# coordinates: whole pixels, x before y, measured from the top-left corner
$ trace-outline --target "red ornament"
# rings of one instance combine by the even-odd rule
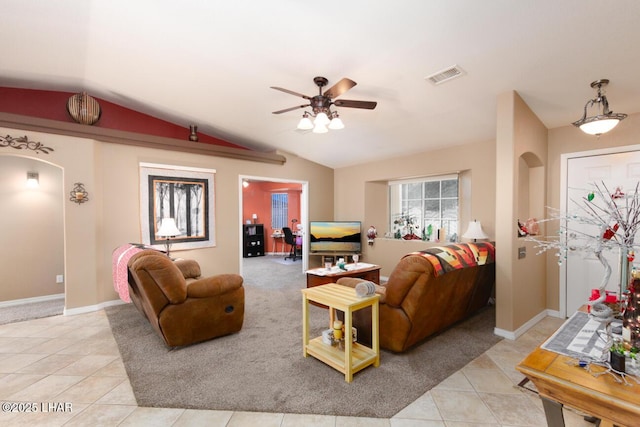
[[[603,239],[608,240],[609,240],[614,236],[617,231],[619,227],[619,224],[616,223],[613,227],[608,227],[606,231],[605,231],[603,235]]]
[[[621,187],[617,187],[615,190],[614,194],[610,195],[612,199],[616,199],[623,198],[625,194],[622,191]]]

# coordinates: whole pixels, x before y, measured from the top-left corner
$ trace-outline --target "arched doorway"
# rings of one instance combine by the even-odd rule
[[[64,213],[63,169],[57,165],[32,157],[8,154],[0,156],[0,209],[3,213],[3,219],[0,223],[0,233],[2,240],[3,255],[0,259],[0,304],[8,305],[57,299],[64,306],[65,285],[64,280]],[[38,178],[38,186],[33,188],[27,186],[27,173],[36,173]]]

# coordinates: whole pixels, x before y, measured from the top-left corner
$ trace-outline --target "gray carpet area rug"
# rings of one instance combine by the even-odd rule
[[[62,298],[51,299],[51,300],[35,302],[9,306],[0,307],[0,325],[5,324],[59,315],[63,314],[65,300]]]
[[[108,307],[106,311],[139,406],[338,415],[389,418],[500,340],[493,332],[496,312],[490,307],[403,355],[382,351],[380,368],[369,367],[356,374],[352,383],[346,383],[342,374],[310,356],[305,359],[302,354],[302,297],[300,291],[305,285],[303,273],[296,271],[291,273],[288,286],[261,287],[255,284],[267,279],[245,279],[246,303],[244,326],[239,333],[190,346],[173,349],[168,349],[132,304]],[[318,335],[328,325],[328,310],[311,306],[310,313],[312,336]],[[276,276],[270,276],[270,282],[281,282]]]

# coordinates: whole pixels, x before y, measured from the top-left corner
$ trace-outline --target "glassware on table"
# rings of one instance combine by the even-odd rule
[[[339,320],[335,320],[333,324],[333,331],[334,339],[337,340],[341,340],[342,338],[342,330],[343,322]]]
[[[352,257],[354,263],[356,266],[359,260],[359,256],[358,254],[354,254]]]

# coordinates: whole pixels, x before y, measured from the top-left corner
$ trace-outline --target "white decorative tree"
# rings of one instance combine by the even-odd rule
[[[529,236],[525,239],[535,242],[539,254],[551,250],[556,250],[559,264],[566,262],[568,251],[593,253],[604,267],[604,273],[599,287],[600,295],[598,299],[587,302],[592,305],[590,314],[606,324],[608,340],[607,349],[611,346],[610,324],[613,319],[613,310],[605,304],[606,286],[609,281],[612,269],[607,260],[603,255],[603,251],[618,251],[620,255],[621,274],[620,281],[620,296],[626,290],[629,280],[629,266],[635,255],[636,248],[635,237],[640,225],[640,196],[638,192],[640,183],[636,184],[635,191],[626,195],[619,186],[612,193],[604,183],[594,184],[592,190],[585,190],[585,194],[580,201],[572,200],[575,208],[572,212],[564,213],[554,210],[551,218],[541,221],[560,221],[560,227],[557,236]],[[577,227],[578,224],[587,224],[595,227]]]

